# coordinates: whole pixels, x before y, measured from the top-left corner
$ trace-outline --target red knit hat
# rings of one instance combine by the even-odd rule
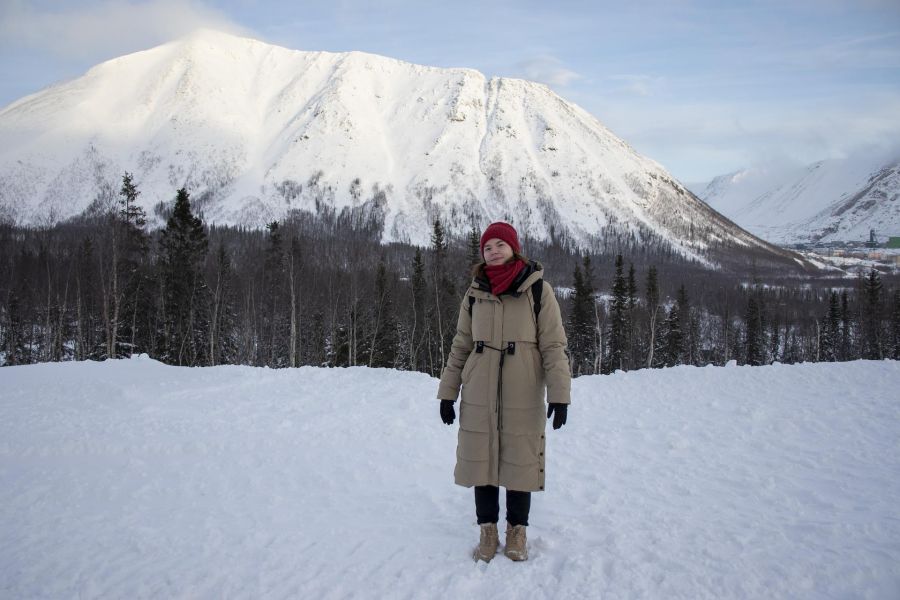
[[[487,227],[481,237],[480,244],[481,253],[483,254],[485,244],[488,240],[496,238],[506,242],[512,248],[515,253],[520,253],[520,246],[516,230],[510,224],[503,222],[494,222]]]

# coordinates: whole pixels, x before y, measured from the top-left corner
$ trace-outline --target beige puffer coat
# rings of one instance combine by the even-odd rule
[[[569,404],[570,400],[570,366],[567,353],[567,341],[558,304],[551,286],[544,281],[540,300],[541,309],[536,323],[531,286],[544,275],[541,265],[533,261],[526,267],[524,281],[520,275],[514,293],[492,294],[486,279],[476,278],[467,291],[460,306],[457,329],[446,365],[442,372],[438,394],[439,399],[456,400],[462,386],[462,400],[459,406],[459,427],[455,481],[461,486],[493,485],[519,491],[537,491],[545,489],[545,425],[546,421],[545,388],[548,402]],[[514,352],[505,351],[510,342],[514,342]],[[483,350],[478,352],[478,342],[483,342]],[[469,296],[474,297],[471,314]]]

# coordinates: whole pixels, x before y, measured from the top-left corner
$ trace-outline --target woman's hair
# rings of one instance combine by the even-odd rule
[[[477,277],[482,274],[482,270],[486,263],[483,259],[471,267],[471,274],[473,279]],[[527,263],[529,262],[529,259],[524,255],[518,252],[513,252],[513,255],[510,261],[513,261],[517,259]]]

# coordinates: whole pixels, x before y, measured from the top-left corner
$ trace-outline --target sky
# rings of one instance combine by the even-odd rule
[[[900,156],[900,0],[783,0],[779,1],[649,0],[634,3],[595,1],[469,0],[444,1],[402,0],[259,1],[255,0],[93,0],[47,1],[0,0],[0,107],[59,81],[77,77],[99,62],[164,43],[200,27],[220,29],[298,50],[365,51],[430,66],[475,68],[489,76],[518,77],[545,83],[562,97],[583,107],[639,152],[661,163],[679,180],[690,184],[761,163],[805,164],[819,160],[871,154]]]

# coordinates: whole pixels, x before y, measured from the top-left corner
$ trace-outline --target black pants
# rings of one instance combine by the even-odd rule
[[[499,519],[499,488],[495,486],[475,486],[475,499],[477,520],[478,524],[489,523],[497,523]],[[522,525],[527,526],[531,500],[531,493],[506,489],[506,507],[507,521],[513,526]]]

